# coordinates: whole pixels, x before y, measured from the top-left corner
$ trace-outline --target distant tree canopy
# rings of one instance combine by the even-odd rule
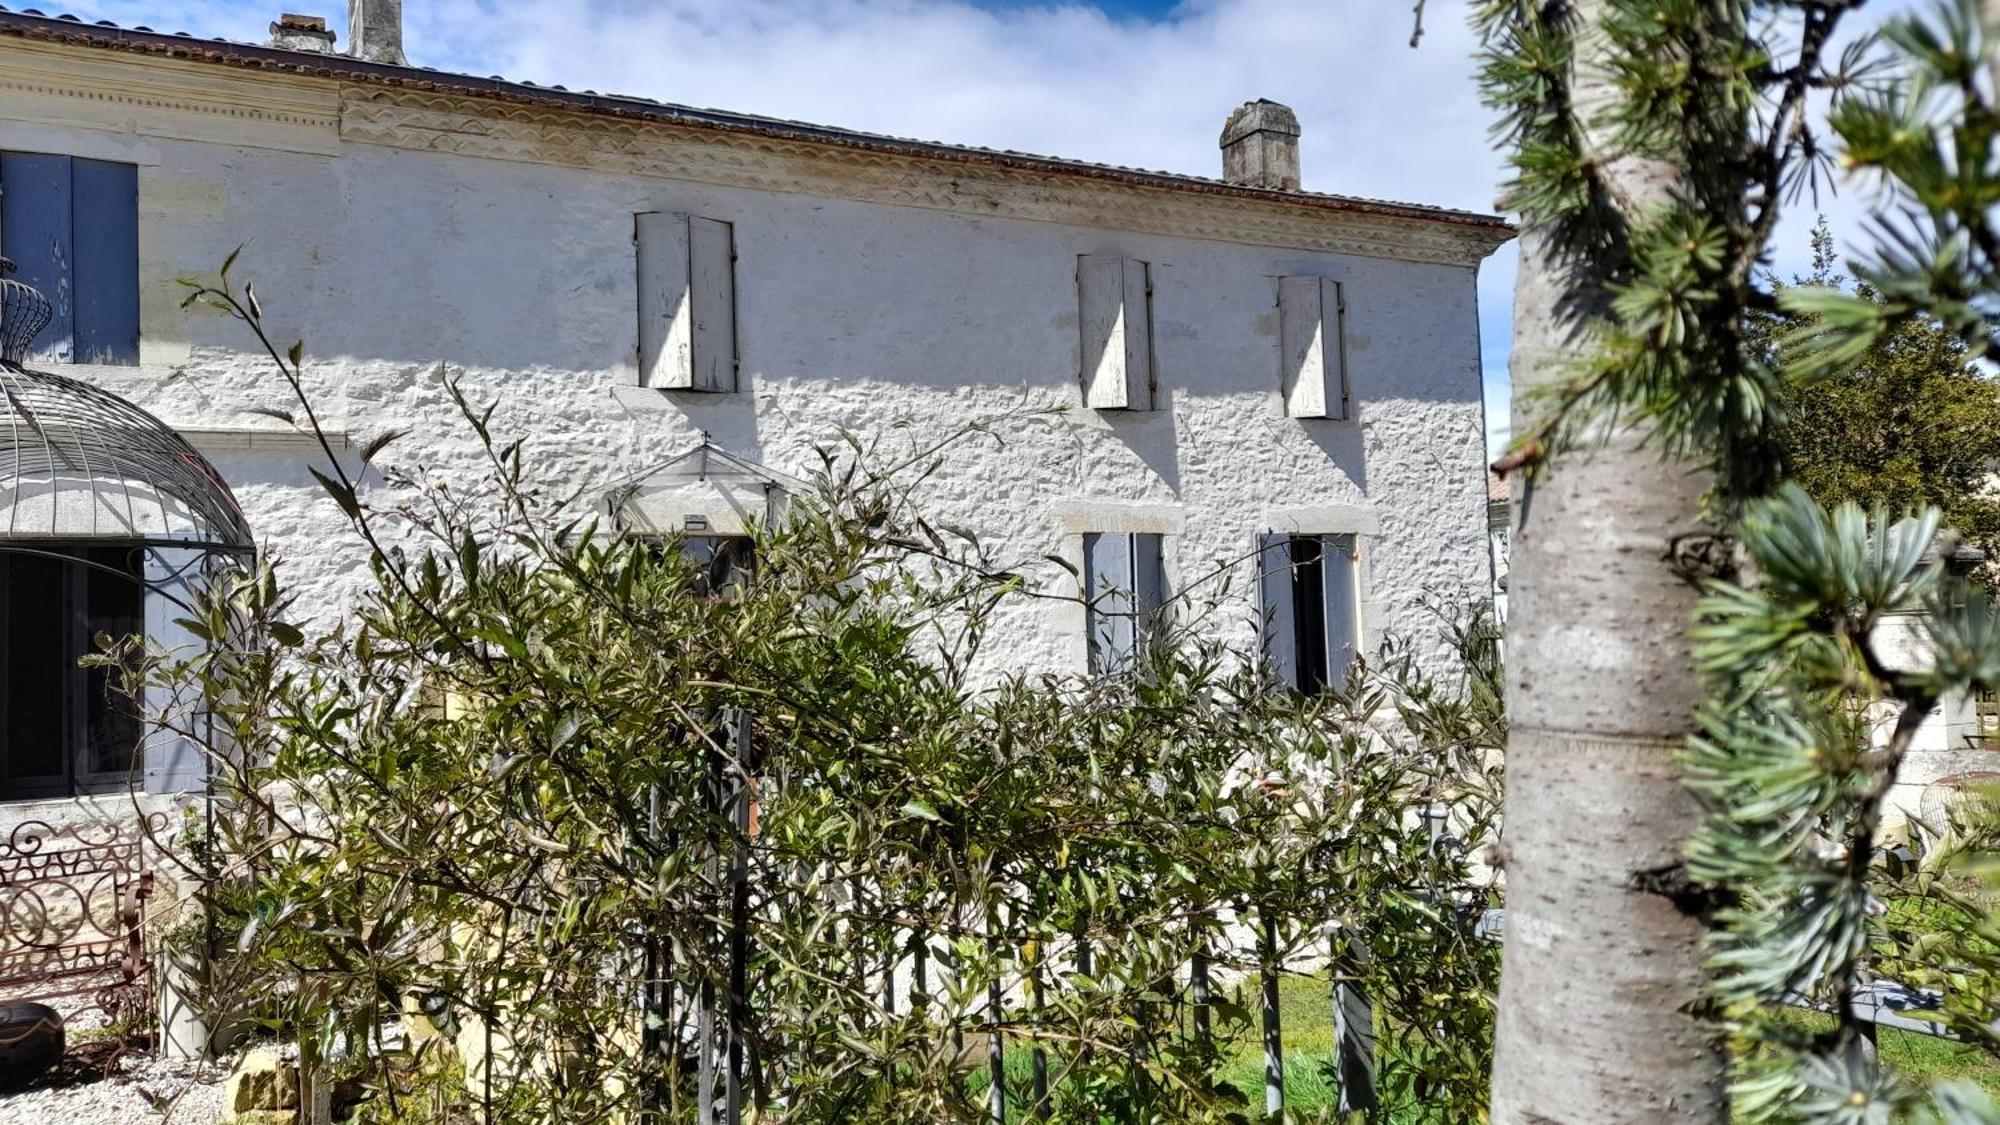
[[[1756,345],[1779,371],[1784,410],[1781,442],[1792,478],[1825,506],[1851,500],[1865,508],[1880,502],[1897,512],[1935,505],[1946,523],[1991,559],[2000,559],[2000,489],[1987,484],[2000,458],[2000,381],[1979,371],[1961,337],[1929,318],[1915,317],[1899,322],[1856,361],[1826,374],[1811,373],[1787,361],[1818,318],[1787,308],[1764,321]],[[1813,273],[1794,284],[1839,287],[1849,283],[1838,271],[1831,233],[1823,222],[1813,230]],[[1865,282],[1855,292],[1879,303],[1881,299]]]

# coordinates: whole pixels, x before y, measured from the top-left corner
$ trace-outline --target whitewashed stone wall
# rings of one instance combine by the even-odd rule
[[[86,368],[83,374],[186,428],[275,425],[251,407],[290,408],[287,392],[239,324],[179,309],[175,276],[208,274],[241,243],[237,278],[254,282],[281,344],[304,337],[313,390],[328,425],[363,441],[387,429],[410,429],[384,459],[451,478],[481,472],[478,454],[442,387],[440,364],[459,375],[474,400],[497,400],[496,431],[525,437],[534,472],[556,487],[600,486],[660,462],[709,434],[724,448],[782,471],[802,471],[840,429],[931,437],[968,422],[1062,406],[1061,417],[1018,417],[958,449],[924,496],[938,519],[965,525],[1019,558],[1078,553],[1076,529],[1126,517],[1168,532],[1169,574],[1205,574],[1217,560],[1244,559],[1262,529],[1379,530],[1362,540],[1370,643],[1388,629],[1427,633],[1426,592],[1485,592],[1488,575],[1474,269],[1008,218],[340,141],[324,145],[222,143],[42,120],[0,122],[0,144],[139,163],[144,341],[140,368]],[[743,393],[708,395],[637,388],[633,214],[684,210],[734,223]],[[365,578],[361,557],[297,453],[215,452],[214,459],[308,614],[332,616]],[[1075,267],[1080,253],[1119,254],[1153,263],[1155,336],[1162,409],[1148,414],[1098,413],[1081,407]],[[1286,419],[1278,395],[1276,275],[1336,277],[1346,293],[1355,422]],[[1006,616],[989,651],[1034,668],[1082,667],[1081,610],[1040,602]],[[1253,617],[1247,569],[1228,628],[1247,638]],[[1074,582],[1044,563],[1051,589]]]

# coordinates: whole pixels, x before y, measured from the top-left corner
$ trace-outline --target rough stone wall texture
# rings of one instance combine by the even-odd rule
[[[1063,406],[1062,416],[1015,416],[998,428],[1005,441],[963,443],[923,494],[939,519],[965,525],[1020,559],[1079,552],[1055,511],[1139,506],[1176,511],[1184,529],[1168,541],[1170,574],[1201,575],[1219,560],[1244,560],[1274,511],[1340,505],[1372,509],[1380,530],[1363,541],[1370,642],[1389,628],[1428,636],[1424,593],[1486,590],[1485,495],[1473,269],[1133,233],[342,142],[333,156],[39,125],[35,145],[140,162],[143,364],[82,373],[183,427],[273,425],[250,409],[292,405],[239,324],[179,309],[175,276],[208,274],[241,243],[237,278],[254,282],[281,345],[304,338],[312,388],[327,424],[363,440],[388,429],[409,429],[384,460],[461,481],[481,471],[477,450],[443,389],[440,364],[457,374],[474,401],[497,400],[496,432],[524,438],[536,476],[556,487],[600,486],[681,453],[706,432],[729,451],[796,473],[840,430],[931,437],[970,421]],[[637,388],[633,215],[645,210],[686,211],[734,223],[742,393],[717,396]],[[332,616],[365,577],[361,557],[298,455],[238,452],[214,456],[307,614]],[[1159,412],[1102,414],[1080,406],[1076,256],[1115,253],[1152,262]],[[1354,421],[1286,419],[1278,395],[1276,276],[1323,275],[1345,283]],[[1081,668],[1081,611],[1044,602],[1005,616],[990,651],[1032,668]],[[1253,584],[1244,561],[1226,628],[1248,637]],[[1052,589],[1074,581],[1045,564]]]

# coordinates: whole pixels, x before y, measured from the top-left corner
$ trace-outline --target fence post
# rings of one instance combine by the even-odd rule
[[[1357,938],[1345,942],[1349,957],[1342,959],[1340,938],[1337,931],[1329,942],[1329,962],[1333,983],[1331,991],[1335,1030],[1337,1070],[1340,1076],[1338,1110],[1341,1114],[1373,1110],[1376,1106],[1374,1079],[1374,1056],[1376,1039],[1372,1017],[1372,1006],[1358,978],[1359,972],[1371,960],[1367,949]]]
[[[1040,939],[1030,939],[1025,948],[1028,964],[1028,985],[1032,1025],[1035,1031],[1031,1053],[1032,1102],[1029,1116],[1039,1119],[1048,1116],[1048,1094],[1047,1053],[1045,1043],[1041,1037],[1044,1002]]]
[[[736,1125],[741,1121],[745,1054],[744,1033],[748,1008],[747,983],[748,940],[749,860],[748,835],[750,827],[752,788],[749,771],[752,750],[749,712],[732,708],[730,731],[734,761],[731,765],[728,793],[731,832],[729,972],[726,1022],[725,1125]]]
[[[1003,1020],[1003,988],[998,969],[1000,945],[997,938],[989,937],[989,949],[994,955],[993,976],[988,987],[989,1018],[992,1024],[989,1045],[988,1071],[989,1075],[989,1114],[992,1125],[1005,1125],[1006,1114],[1005,1079],[1002,1026]],[[989,914],[989,935],[998,928]]]
[[[1195,923],[1202,931],[1192,957],[1190,969],[1190,986],[1193,1032],[1197,1043],[1205,1049],[1212,1043],[1211,1014],[1211,986],[1205,918],[1197,915]]]
[[[1277,968],[1277,921],[1260,909],[1259,967],[1261,995],[1266,1115],[1274,1118],[1282,1116],[1284,1108],[1284,1069],[1279,1004],[1279,978]]]

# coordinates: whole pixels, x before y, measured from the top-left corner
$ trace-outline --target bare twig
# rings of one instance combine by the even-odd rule
[[[1409,47],[1413,49],[1418,48],[1425,31],[1423,24],[1426,0],[1415,0],[1413,7],[1413,29],[1409,41]]]

